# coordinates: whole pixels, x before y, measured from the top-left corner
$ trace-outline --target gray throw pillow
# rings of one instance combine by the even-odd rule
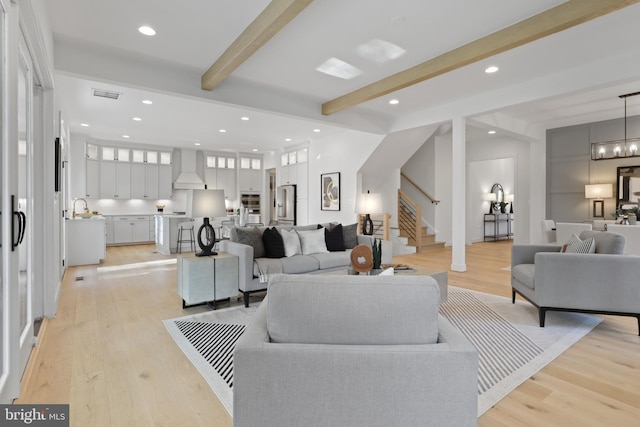
[[[357,233],[357,228],[358,226],[355,222],[354,224],[348,225],[342,227],[343,236],[343,240],[345,249],[351,249],[355,248],[358,244]]]
[[[261,258],[265,256],[265,250],[262,238],[262,231],[255,227],[235,227],[231,230],[230,239],[232,241],[248,245],[253,247],[254,251],[254,258]]]

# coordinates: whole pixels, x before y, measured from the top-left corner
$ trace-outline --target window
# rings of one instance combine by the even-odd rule
[[[165,165],[170,165],[171,163],[171,153],[169,152],[161,152],[160,155],[160,164]]]
[[[206,167],[213,168],[217,167],[216,166],[216,162],[217,158],[216,156],[208,156],[210,155],[206,156]]]
[[[147,151],[146,154],[146,161],[147,163],[156,164],[158,163],[158,153],[155,151]]]
[[[86,144],[86,157],[92,159],[98,159],[99,154],[98,146],[93,144]]]
[[[143,150],[133,149],[132,152],[132,162],[139,163],[143,163],[144,161],[144,152]]]

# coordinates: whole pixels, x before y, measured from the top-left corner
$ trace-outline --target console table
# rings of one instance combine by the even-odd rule
[[[239,260],[238,256],[223,252],[219,252],[216,256],[198,257],[193,253],[177,255],[177,290],[182,299],[183,308],[194,305],[209,304],[214,311],[216,301],[228,299],[238,295],[238,270]]]
[[[514,218],[512,213],[498,213],[494,214],[484,214],[484,241],[490,240],[495,241],[502,239],[509,239],[513,236],[512,229],[512,223]]]

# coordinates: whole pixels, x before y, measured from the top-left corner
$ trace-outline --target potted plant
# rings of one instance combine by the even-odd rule
[[[372,245],[373,264],[373,268],[370,274],[379,274],[382,270],[381,266],[382,250],[382,243],[381,239],[374,238]]]

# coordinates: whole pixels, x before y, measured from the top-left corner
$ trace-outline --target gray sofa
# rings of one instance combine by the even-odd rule
[[[311,427],[320,426],[365,427],[412,426],[463,427],[477,425],[477,381],[478,357],[476,348],[458,330],[439,314],[439,289],[434,279],[428,276],[338,276],[280,275],[272,277],[268,293],[234,350],[234,427]]]
[[[231,232],[231,239],[221,241],[219,245],[220,250],[239,256],[239,291],[243,293],[245,306],[249,307],[249,294],[267,290],[268,284],[268,275],[264,274],[267,269],[278,273],[291,274],[320,274],[335,271],[346,270],[350,265],[350,254],[353,246],[360,244],[372,245],[373,236],[355,235],[355,228],[351,230],[352,234],[351,239],[345,237],[345,243],[348,247],[343,251],[302,255],[273,259],[264,257],[264,251],[256,241],[239,242],[237,235],[239,228],[233,228]],[[393,256],[393,247],[391,241],[382,241],[382,263],[391,263]],[[275,226],[280,230],[314,231],[318,229],[318,224],[300,226]],[[267,227],[251,227],[262,234]],[[331,228],[331,224],[321,224],[325,228]],[[352,244],[348,245],[348,240],[353,240]],[[256,257],[256,251],[260,256]]]
[[[583,240],[593,237],[595,241],[595,253],[560,253],[561,246],[547,245],[513,245],[512,250],[511,271],[512,299],[515,303],[516,293],[521,295],[538,308],[540,326],[544,327],[546,311],[568,311],[629,316],[637,317],[640,334],[640,286],[638,282],[640,275],[640,256],[624,255],[625,240],[623,236],[612,232],[582,231],[579,237]]]

